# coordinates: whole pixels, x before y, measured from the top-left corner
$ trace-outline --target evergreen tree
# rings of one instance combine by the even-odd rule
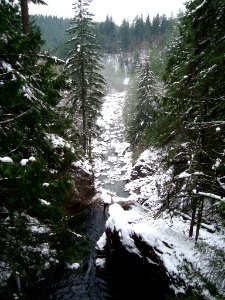
[[[95,25],[92,19],[92,14],[87,10],[91,1],[89,0],[79,0],[74,5],[74,11],[75,15],[71,22],[73,26],[67,32],[72,36],[68,43],[71,45],[70,56],[67,62],[67,71],[70,77],[72,90],[71,89],[70,98],[76,111],[81,115],[82,123],[82,135],[83,149],[85,154],[90,154],[91,148],[91,140],[98,132],[98,128],[96,128],[96,119],[100,112],[105,82],[101,72],[100,56],[98,52],[99,49],[96,43],[94,32],[95,30]]]
[[[165,32],[167,28],[167,23],[168,21],[166,15],[162,14],[164,15],[160,16],[160,31],[162,34],[165,33]]]
[[[63,80],[59,77],[51,60],[47,61],[40,57],[39,53],[41,44],[41,38],[39,30],[30,23],[28,34],[23,33],[20,7],[17,5],[0,3],[0,92],[1,96],[0,105],[0,138],[1,142],[0,155],[0,195],[1,199],[0,210],[5,212],[6,216],[0,214],[1,244],[8,247],[1,247],[0,252],[1,259],[5,261],[11,271],[27,274],[36,273],[29,267],[43,268],[46,261],[39,253],[34,254],[33,250],[40,240],[28,229],[29,216],[34,217],[53,228],[61,222],[63,216],[62,203],[69,195],[71,188],[69,178],[71,162],[76,157],[72,147],[63,146],[55,148],[52,143],[59,133],[57,126],[63,123],[57,107],[61,99],[60,92]],[[70,140],[64,129],[60,128],[67,140],[67,145]]]
[[[43,61],[39,55],[41,40],[40,33],[38,29],[31,24],[30,29],[28,34],[24,35],[22,30],[20,13],[18,5],[1,4],[0,17],[0,32],[1,38],[0,51],[1,55],[0,62],[0,91],[1,95],[0,112],[0,136],[1,142],[0,157],[10,157],[14,164],[1,164],[1,176],[8,179],[1,181],[2,186],[1,193],[4,205],[10,209],[10,205],[8,205],[9,197],[13,207],[17,207],[18,202],[25,205],[18,205],[24,208],[30,205],[31,200],[35,206],[35,199],[38,199],[43,191],[41,185],[44,181],[53,180],[57,186],[58,177],[50,173],[49,169],[54,168],[66,172],[70,164],[70,160],[65,164],[66,158],[63,162],[57,152],[52,147],[51,143],[48,138],[49,134],[57,134],[58,130],[56,124],[62,123],[61,118],[56,107],[61,99],[59,91],[61,90],[63,80],[54,70],[53,60]],[[26,182],[24,175],[27,179],[25,168],[22,168],[19,163],[23,158],[28,159],[33,156],[37,158],[37,171],[34,162],[33,178],[38,178],[38,183],[33,182],[33,189],[25,188]],[[65,132],[61,128],[61,134],[68,138]],[[36,171],[42,174],[40,178],[35,175]],[[12,191],[12,181],[16,188]],[[21,198],[26,198],[28,202],[22,201]],[[21,176],[15,174],[21,172]],[[30,167],[30,174],[33,167]],[[18,162],[18,171],[16,166]],[[37,189],[35,193],[33,191]]]
[[[143,16],[142,15],[140,16],[136,16],[131,27],[131,32],[132,38],[134,45],[138,46],[138,47],[142,46],[143,42],[144,42],[145,34],[145,25],[143,20]]]
[[[104,29],[105,39],[104,46],[107,54],[108,53],[117,53],[118,51],[118,46],[117,31],[117,27],[112,18],[112,16],[109,17],[108,14],[104,23]]]
[[[107,15],[105,20],[104,22],[96,23],[96,40],[105,54],[113,54],[118,53],[119,48],[118,47],[118,27],[114,22],[112,18],[112,17]]]
[[[130,24],[128,20],[124,20],[120,26],[116,25],[111,17],[107,16],[105,22],[96,23],[95,26],[96,44],[101,46],[101,53],[107,55],[114,54],[114,55],[122,53],[125,57],[129,57],[132,52],[141,51],[146,52],[153,47],[158,48],[160,52],[166,47],[166,44],[170,42],[177,20],[173,18],[168,19],[164,16],[159,16],[159,29],[157,34],[153,34],[152,29],[152,24],[148,15],[143,25],[143,17],[136,17],[134,21]],[[65,59],[68,57],[69,47],[65,42],[68,37],[66,33],[66,28],[68,28],[70,21],[69,19],[58,18],[54,16],[34,16],[35,23],[40,27],[45,43],[42,47],[42,51],[46,51],[52,55]]]
[[[145,22],[145,33],[147,45],[150,45],[152,34],[152,26],[151,21],[149,15],[148,15]]]
[[[121,26],[119,28],[119,41],[120,49],[121,49],[123,53],[125,53],[129,52],[131,43],[130,31],[130,27],[129,23],[125,18],[122,22]]]
[[[174,195],[174,199],[181,192],[183,201],[182,205],[187,211],[191,211],[192,219],[190,230],[190,237],[193,233],[193,225],[197,223],[195,238],[198,239],[200,225],[203,217],[207,217],[214,206],[210,204],[214,200],[224,196],[224,189],[223,185],[224,171],[222,164],[224,160],[224,125],[223,117],[225,112],[223,102],[224,102],[225,88],[223,77],[225,61],[224,56],[224,27],[225,5],[224,1],[197,0],[187,3],[187,13],[181,20],[180,35],[172,50],[167,69],[167,95],[163,103],[163,112],[167,117],[162,128],[162,138],[165,143],[169,144],[172,149],[169,153],[170,160],[174,167],[174,176],[177,188]],[[207,209],[204,210],[204,203],[207,203]],[[184,181],[183,176],[182,174],[187,174]]]
[[[125,127],[125,131],[126,139],[130,142],[135,140],[135,135],[133,125],[133,119],[135,111],[136,103],[138,95],[137,96],[138,83],[138,79],[139,63],[137,62],[138,63],[133,65],[131,70],[130,70],[128,87],[127,88],[127,92],[125,97],[125,101],[123,109],[123,118]]]
[[[159,34],[160,30],[160,17],[158,13],[154,18],[153,16],[152,25],[152,34],[156,36],[157,35]]]
[[[127,127],[127,137],[129,141],[133,146],[138,144],[143,138],[145,130],[152,125],[155,120],[155,115],[160,97],[162,92],[162,88],[159,83],[159,80],[156,78],[151,70],[149,59],[145,59],[147,60],[141,65],[136,81],[137,80],[135,87],[136,91],[136,95],[132,94],[132,98],[133,103],[129,118],[130,120]]]

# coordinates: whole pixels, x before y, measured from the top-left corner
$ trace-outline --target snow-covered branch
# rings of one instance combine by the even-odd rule
[[[60,59],[55,56],[51,56],[44,54],[37,54],[37,56],[41,58],[50,60],[57,64],[65,64],[66,62],[64,60]]]
[[[209,198],[221,201],[221,202],[225,202],[225,197],[220,196],[215,194],[203,192],[198,192],[195,190],[193,190],[193,193],[196,194],[208,197]]]
[[[218,126],[225,126],[225,121],[212,121],[210,122],[196,122],[188,123],[187,126],[188,129],[191,129],[206,128]]]

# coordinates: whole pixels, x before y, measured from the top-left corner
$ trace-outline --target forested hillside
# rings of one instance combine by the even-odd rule
[[[149,49],[155,44],[160,45],[162,50],[168,41],[169,41],[174,30],[174,25],[178,22],[174,16],[169,18],[165,15],[160,16],[158,13],[151,21],[149,16],[145,19],[141,16],[136,16],[134,20],[130,23],[128,20],[124,19],[121,25],[116,24],[111,16],[107,16],[104,22],[97,22],[95,26],[95,31],[97,43],[101,48],[101,50],[104,54],[133,53],[141,48]],[[40,27],[42,35],[46,43],[41,48],[60,58],[65,58],[66,52],[65,43],[68,39],[66,31],[70,26],[70,19],[65,19],[54,16],[48,16],[36,15],[31,18]]]
[[[124,111],[124,115],[127,138],[136,153],[151,146],[164,149],[165,155],[162,161],[166,167],[172,169],[172,178],[166,189],[164,201],[164,208],[174,211],[178,210],[188,214],[191,220],[189,236],[194,236],[197,242],[202,222],[219,222],[224,219],[224,120],[224,99],[225,95],[224,74],[224,53],[225,45],[223,29],[224,25],[225,7],[224,1],[207,1],[198,0],[187,3],[187,13],[180,19],[179,32],[166,53],[166,68],[162,82],[155,72],[151,60],[151,54],[134,68],[133,75],[130,79]],[[194,234],[194,225],[197,229]]]
[[[149,16],[145,19],[139,15],[130,23],[125,18],[120,26],[116,25],[111,16],[107,16],[105,21],[95,24],[95,31],[97,42],[102,48],[104,69],[103,73],[109,85],[119,90],[124,90],[123,80],[128,76],[129,80],[123,114],[124,118],[127,138],[134,150],[134,156],[150,146],[159,147],[165,149],[165,156],[163,162],[167,168],[172,168],[173,172],[172,180],[167,189],[167,195],[165,199],[165,208],[175,208],[189,214],[191,219],[190,236],[193,236],[193,225],[198,224],[195,236],[197,241],[202,220],[212,220],[214,213],[219,213],[220,217],[224,216],[223,152],[223,115],[224,85],[222,80],[224,63],[223,54],[224,41],[222,32],[224,12],[224,3],[220,0],[214,2],[197,0],[187,4],[187,11],[184,16],[180,15],[175,18],[157,15],[151,20]],[[46,24],[51,21],[51,17],[45,17]],[[38,15],[37,22],[43,18]],[[51,39],[46,36],[47,41]]]
[[[130,22],[124,19],[120,26],[116,24],[111,16],[106,16],[105,22],[99,22],[95,24],[96,43],[100,46],[100,50],[102,55],[102,63],[104,67],[103,74],[108,84],[109,88],[114,88],[117,90],[124,90],[124,78],[130,77],[129,73],[134,66],[140,63],[143,58],[147,56],[151,57],[151,67],[155,75],[162,79],[166,61],[166,50],[171,40],[177,33],[177,29],[178,17],[168,17],[164,15],[160,16],[159,14],[150,19],[149,15],[145,20],[142,16],[136,16],[134,20]],[[70,27],[70,20],[56,17],[36,15],[31,18],[40,28],[43,38],[45,42],[42,46],[42,51],[46,51],[51,55],[56,56],[62,59],[66,60],[68,56],[69,50],[67,42],[69,38],[67,32]]]
[[[44,44],[42,45],[42,49],[43,51],[47,51],[50,55],[55,56],[62,59],[66,59],[68,55],[69,50],[65,43],[68,39],[68,37],[66,33],[66,31],[70,26],[70,20],[68,19],[59,18],[55,16],[47,16],[37,15],[30,18],[39,26],[42,36],[44,40]]]

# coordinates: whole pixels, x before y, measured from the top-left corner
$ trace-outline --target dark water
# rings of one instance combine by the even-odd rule
[[[103,211],[103,207],[100,205],[93,205],[82,212],[82,222],[80,228],[79,234],[85,235],[87,242],[83,247],[85,247],[84,256],[79,269],[75,270],[71,270],[64,267],[58,268],[51,273],[49,277],[46,277],[44,281],[40,284],[38,290],[39,290],[37,298],[32,299],[44,299],[65,300],[69,299],[78,300],[95,300],[111,299],[110,281],[105,275],[96,272],[95,262],[96,260],[96,254],[95,250],[96,242],[104,232],[105,227],[105,223],[108,217],[108,213]],[[75,244],[74,246],[74,251],[77,251]]]

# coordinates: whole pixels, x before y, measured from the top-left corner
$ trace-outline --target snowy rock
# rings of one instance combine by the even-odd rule
[[[117,292],[122,294],[124,299],[133,296],[145,299],[143,294],[150,289],[157,297],[157,299],[164,299],[163,296],[201,295],[205,299],[216,299],[211,294],[207,284],[208,281],[217,288],[217,292],[220,297],[223,294],[224,288],[224,273],[221,268],[224,250],[223,252],[224,239],[222,234],[220,237],[203,229],[201,230],[202,242],[200,246],[196,247],[195,241],[188,237],[188,232],[189,224],[184,222],[180,217],[174,217],[172,223],[166,214],[156,220],[143,217],[135,220],[136,216],[130,211],[126,212],[117,204],[112,204],[109,209],[110,216],[106,223],[106,228],[105,232],[97,244],[97,255],[106,259],[105,270],[113,274],[116,285],[120,290]],[[215,258],[215,248],[218,248],[218,256]],[[128,284],[124,283],[123,278],[127,278]],[[205,243],[208,238],[210,245]],[[142,293],[135,294],[137,290]],[[140,279],[139,273],[143,275]],[[120,280],[123,284],[119,285]]]
[[[163,295],[173,296],[174,293],[170,286],[171,282],[166,269],[159,255],[159,250],[151,247],[137,235],[127,221],[126,214],[119,204],[112,204],[109,209],[110,216],[106,224],[106,230],[100,244],[98,253],[101,259],[105,259],[104,267],[106,272],[110,272],[113,276],[112,280],[115,284],[117,290],[116,292],[124,299],[145,299],[150,290],[152,294],[157,295],[157,299],[162,299]],[[101,248],[103,251],[99,252]]]
[[[79,168],[83,170],[85,172],[89,174],[92,174],[92,167],[90,163],[86,160],[78,160],[80,161],[73,162],[72,165],[73,166],[77,168]]]
[[[108,190],[105,189],[101,187],[100,190],[99,198],[102,203],[111,204],[112,202],[112,198],[113,194]]]

